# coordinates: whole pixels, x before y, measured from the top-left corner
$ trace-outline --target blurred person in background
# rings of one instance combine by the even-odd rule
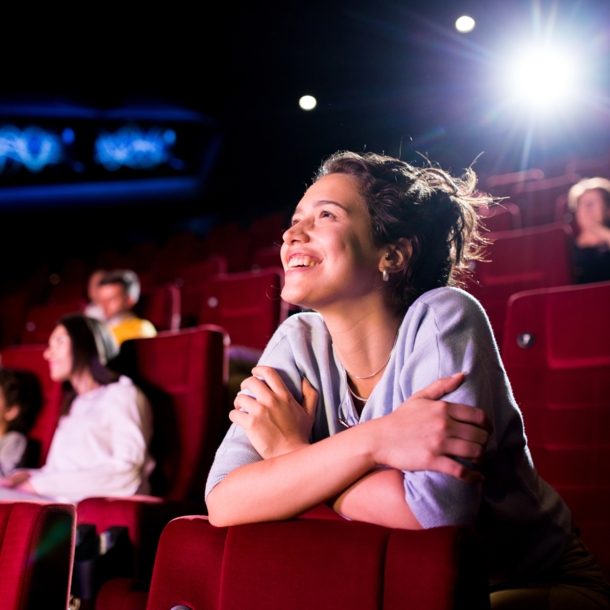
[[[610,181],[603,178],[589,178],[581,181],[573,186],[568,193],[568,206],[575,215],[577,230],[573,251],[573,259],[576,282],[580,284],[610,280]]]
[[[102,496],[122,497],[150,491],[148,478],[154,466],[148,447],[152,434],[152,416],[150,406],[144,394],[126,376],[121,376],[105,367],[106,362],[116,355],[117,348],[112,336],[104,323],[80,314],[70,314],[61,319],[51,334],[44,358],[49,362],[50,376],[54,381],[66,383],[69,389],[45,464],[41,469],[18,470],[0,481],[0,485],[10,489],[0,497],[11,497],[11,491],[75,503],[87,497]]]
[[[39,381],[32,372],[12,369],[0,369],[0,476],[5,477],[18,467],[22,465],[26,456],[27,442],[27,434],[33,425],[42,405],[42,394]]]
[[[87,317],[94,318],[100,320],[104,320],[105,318],[103,309],[99,306],[99,286],[107,271],[100,269],[96,270],[90,275],[87,286],[87,294],[89,302],[84,312]]]
[[[119,346],[125,341],[130,339],[156,337],[156,330],[151,322],[137,317],[133,310],[140,297],[140,284],[137,274],[130,270],[116,270],[107,273],[99,283],[98,294],[98,303],[104,313],[104,317]]]

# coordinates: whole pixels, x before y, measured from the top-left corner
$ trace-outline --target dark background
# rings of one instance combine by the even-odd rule
[[[38,260],[59,261],[68,256],[92,256],[97,249],[110,246],[125,247],[148,236],[160,240],[194,218],[211,216],[247,222],[254,214],[294,207],[322,158],[338,149],[383,152],[416,161],[419,152],[457,173],[483,152],[475,167],[482,175],[556,163],[559,167],[570,156],[596,157],[610,149],[609,117],[610,109],[610,3],[605,0],[568,0],[562,1],[504,0],[339,2],[312,0],[300,3],[166,3],[162,8],[149,4],[139,8],[86,5],[67,11],[20,8],[3,21],[0,97],[7,100],[65,100],[97,108],[114,108],[131,103],[167,103],[195,110],[219,120],[223,134],[223,147],[203,193],[196,201],[169,201],[138,205],[112,201],[105,205],[75,205],[41,209],[0,211],[2,234],[0,254],[6,262],[26,266]],[[577,48],[581,54],[583,84],[577,105],[561,115],[533,118],[510,101],[502,66],[508,57],[528,41],[545,38]],[[471,34],[457,34],[453,23],[460,14],[470,14],[478,24]],[[298,98],[307,93],[318,99],[317,109],[306,113],[298,107]]]

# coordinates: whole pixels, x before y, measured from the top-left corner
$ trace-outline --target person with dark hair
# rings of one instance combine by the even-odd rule
[[[610,180],[603,178],[590,178],[581,181],[573,186],[568,193],[568,206],[575,216],[577,231],[574,242],[573,253],[573,258],[576,282],[580,284],[610,280]]]
[[[140,284],[137,274],[130,270],[115,270],[106,274],[99,282],[97,294],[97,303],[102,310],[106,321],[119,346],[126,340],[131,339],[151,337],[156,336],[156,330],[151,322],[137,317],[133,311],[133,307],[137,304],[140,296]]]
[[[205,490],[210,522],[218,526],[292,518],[323,502],[345,517],[395,528],[418,529],[449,525],[475,525],[486,545],[492,607],[608,608],[608,586],[572,526],[570,511],[556,492],[538,477],[528,449],[521,415],[515,402],[487,318],[478,301],[456,286],[469,261],[480,256],[476,208],[490,200],[475,193],[476,177],[470,168],[460,180],[435,167],[418,168],[389,156],[340,152],[326,160],[295,210],[290,228],[284,233],[281,255],[286,275],[282,298],[313,311],[292,316],[273,335],[252,375],[244,381],[230,416],[233,423],[216,455]]]
[[[69,389],[60,419],[51,444],[45,465],[40,469],[18,471],[3,480],[2,484],[20,491],[74,503],[91,496],[126,496],[149,491],[148,476],[155,465],[147,450],[152,433],[152,419],[150,406],[142,393],[127,377],[119,376],[105,366],[108,360],[116,355],[118,346],[104,323],[80,314],[70,314],[61,319],[51,334],[44,356],[49,363],[50,375],[54,381],[64,382]]]
[[[42,394],[39,381],[32,372],[13,369],[0,369],[0,476],[5,477],[21,465],[26,454],[27,444],[27,434],[33,425],[42,405]]]

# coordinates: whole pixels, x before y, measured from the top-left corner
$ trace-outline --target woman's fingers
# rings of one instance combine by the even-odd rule
[[[455,420],[476,426],[486,431],[490,434],[493,432],[493,424],[486,412],[478,408],[456,403],[447,403],[447,412],[450,417]]]
[[[317,406],[318,394],[316,390],[311,385],[306,378],[302,378],[302,392],[303,396],[302,407],[309,415],[313,420],[315,416]]]
[[[461,372],[448,377],[439,379],[424,388],[413,394],[411,398],[424,398],[433,400],[437,400],[441,398],[445,395],[453,391],[459,387],[464,380],[466,374]]]
[[[462,481],[473,484],[480,483],[484,480],[483,475],[470,469],[456,461],[446,456],[438,456],[431,464],[431,469],[454,477]]]
[[[265,380],[260,382],[268,386],[270,390],[277,394],[284,394],[288,392],[285,384],[281,377],[273,367],[261,366],[257,366],[252,369],[252,374],[256,377],[254,378],[261,377]]]

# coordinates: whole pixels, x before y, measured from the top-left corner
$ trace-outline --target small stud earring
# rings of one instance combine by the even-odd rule
[[[390,253],[388,252],[386,252],[385,256],[385,260],[390,260]]]
[[[382,278],[384,282],[388,282],[389,280],[389,274],[387,266],[386,268],[385,266],[382,272]]]

